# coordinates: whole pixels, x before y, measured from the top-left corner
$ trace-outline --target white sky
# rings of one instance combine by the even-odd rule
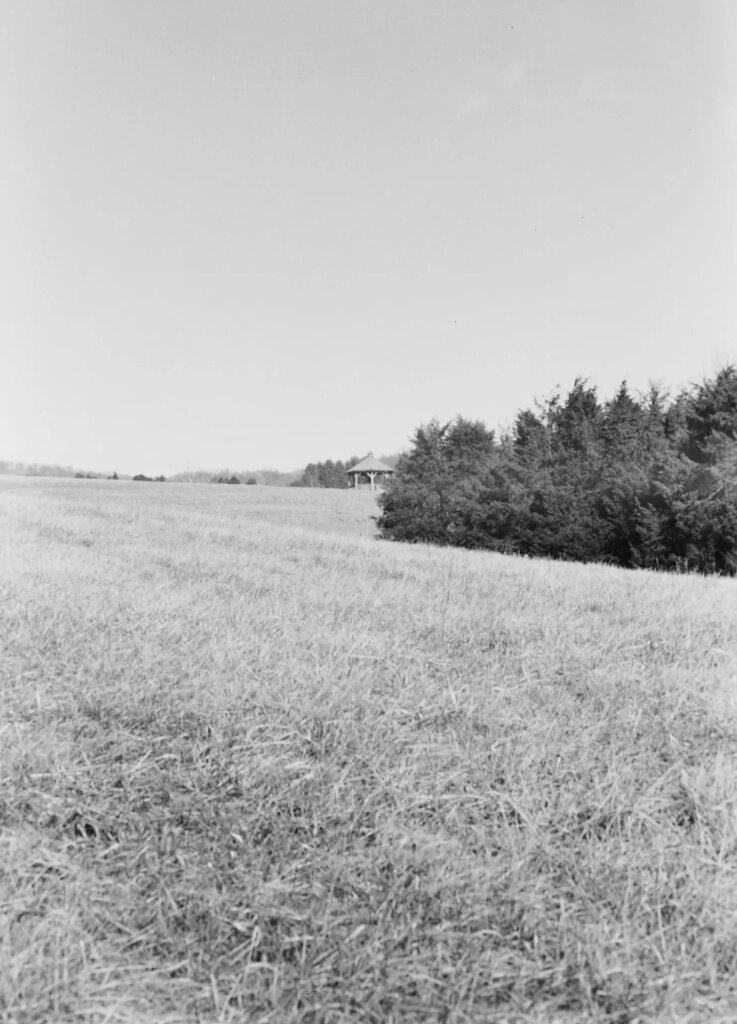
[[[0,64],[0,458],[72,464],[80,468],[169,474],[190,467],[297,467],[309,461],[399,450],[420,423],[459,414],[508,425],[518,409],[583,375],[609,397],[623,377],[638,391],[654,378],[675,389],[737,359],[737,4],[732,0],[151,0],[4,0]]]

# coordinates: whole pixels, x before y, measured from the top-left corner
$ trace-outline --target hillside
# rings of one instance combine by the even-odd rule
[[[733,580],[655,574],[376,541],[373,496],[368,492],[264,488],[143,487],[127,482],[0,480],[0,626],[4,656],[0,663],[0,959],[0,1019],[11,1022],[376,1022],[703,1022],[737,1019],[737,591]]]

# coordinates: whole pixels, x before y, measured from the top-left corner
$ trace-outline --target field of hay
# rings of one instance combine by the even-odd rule
[[[0,1020],[14,1024],[218,1022],[277,1024],[535,1022],[731,1022],[737,1020],[737,585],[734,580],[662,575],[381,543],[374,537],[374,497],[365,492],[0,478]]]

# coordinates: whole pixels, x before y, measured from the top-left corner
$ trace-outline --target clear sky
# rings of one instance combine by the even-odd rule
[[[518,409],[584,375],[608,398],[624,377],[639,391],[653,378],[675,389],[737,359],[737,3],[733,0],[15,0],[3,0],[0,63],[0,458],[70,464],[81,468],[169,474],[188,468],[294,468],[311,461],[399,450],[420,423],[462,415],[508,426]]]

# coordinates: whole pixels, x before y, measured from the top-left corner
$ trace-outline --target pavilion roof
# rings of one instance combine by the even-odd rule
[[[394,472],[393,468],[384,463],[370,454],[347,470],[347,473],[378,472],[390,473]]]

